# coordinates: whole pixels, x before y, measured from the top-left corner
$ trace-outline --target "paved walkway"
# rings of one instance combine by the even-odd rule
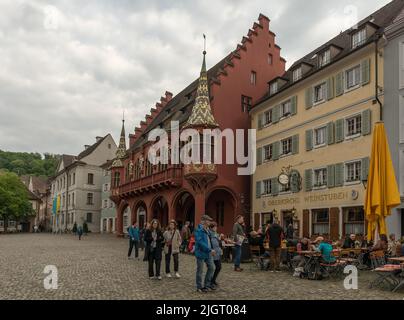
[[[72,235],[26,234],[17,235],[0,235],[0,299],[201,299],[201,294],[195,293],[194,282],[195,261],[192,256],[180,255],[180,263],[181,279],[148,280],[145,262],[127,259],[127,240],[110,235],[86,235],[81,242]],[[204,295],[204,299],[379,299],[404,299],[404,291],[394,294],[386,290],[368,289],[367,284],[374,275],[369,272],[361,273],[359,280],[359,290],[345,290],[342,281],[331,280],[313,281],[293,278],[289,272],[275,273],[256,271],[251,264],[245,264],[243,273],[233,273],[231,264],[225,264],[219,278],[221,286],[217,292]],[[55,290],[44,290],[43,280],[46,276],[43,272],[46,265],[56,265],[59,273],[59,288]]]

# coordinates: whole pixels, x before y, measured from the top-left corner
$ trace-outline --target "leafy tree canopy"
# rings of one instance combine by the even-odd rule
[[[8,152],[0,150],[0,170],[5,169],[10,172],[13,172],[20,176],[23,175],[29,175],[42,176],[49,177],[54,175],[56,171],[57,165],[59,160],[59,156],[47,153],[42,156],[41,154],[37,153],[11,152]]]
[[[14,173],[7,172],[3,170],[4,171],[0,171],[0,216],[7,219],[11,217],[16,218],[21,218],[29,216],[33,214],[33,209],[31,204],[28,198],[28,191],[17,175]]]

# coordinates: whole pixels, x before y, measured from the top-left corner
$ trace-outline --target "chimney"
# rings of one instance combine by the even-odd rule
[[[97,136],[96,138],[96,142],[98,142],[104,137]]]

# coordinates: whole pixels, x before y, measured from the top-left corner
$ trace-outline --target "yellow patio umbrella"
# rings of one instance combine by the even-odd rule
[[[388,143],[385,131],[384,123],[378,122],[375,126],[373,135],[373,139],[366,194],[365,201],[365,212],[368,223],[368,240],[374,240],[376,228],[380,234],[387,235],[387,230],[385,218],[391,214],[391,209],[400,204],[400,196],[396,180]]]

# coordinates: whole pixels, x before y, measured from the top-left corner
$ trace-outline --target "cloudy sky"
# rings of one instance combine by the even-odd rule
[[[111,133],[117,140],[120,130],[122,111],[125,110],[127,133],[132,132],[134,128],[166,90],[176,93],[197,77],[201,63],[202,33],[207,35],[208,67],[213,65],[236,47],[261,12],[271,19],[270,29],[277,34],[277,42],[282,48],[282,54],[289,64],[390,1],[388,0],[341,0],[337,1],[311,0],[134,0],[68,0],[42,1],[0,0],[0,150],[78,154],[85,144],[92,144],[97,136]]]

